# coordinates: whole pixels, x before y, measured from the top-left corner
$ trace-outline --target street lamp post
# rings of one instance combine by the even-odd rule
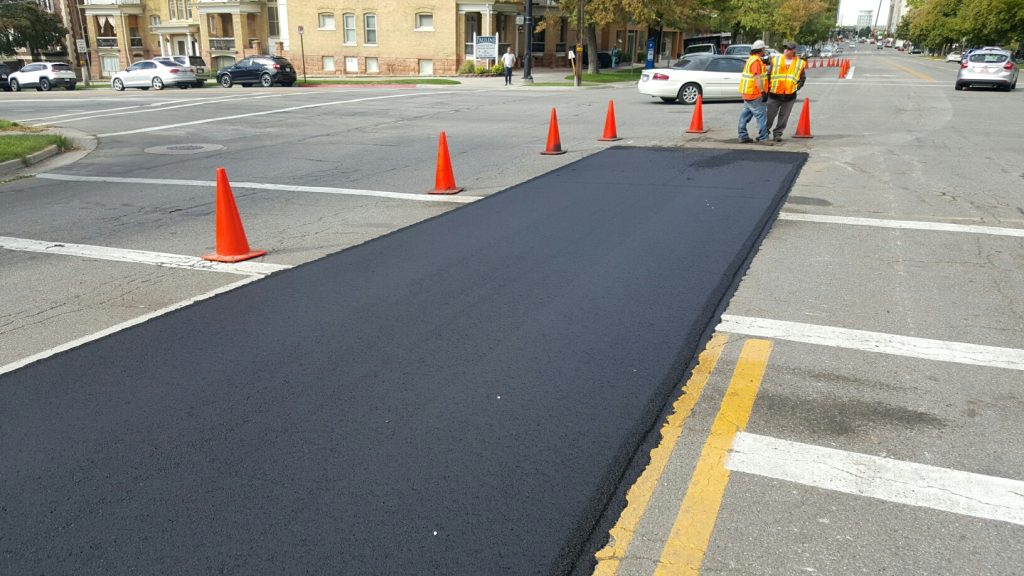
[[[525,5],[524,31],[525,37],[525,49],[523,71],[523,79],[524,83],[533,83],[532,72],[532,47],[533,27],[534,25],[532,11],[532,0],[526,0]]]
[[[583,42],[584,14],[584,0],[577,0],[578,5],[577,26],[576,60],[578,64],[575,68],[574,73],[574,85],[578,87],[582,86],[582,71],[584,59],[583,58],[584,53]]]

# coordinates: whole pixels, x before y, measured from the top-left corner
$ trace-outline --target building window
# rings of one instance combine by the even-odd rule
[[[333,13],[318,13],[319,25],[319,29],[324,30],[335,30],[335,22]]]
[[[325,72],[331,72],[335,71],[335,64],[333,56],[322,56],[322,67]]]
[[[355,14],[348,13],[343,15],[344,44],[349,45],[356,45],[356,33]]]
[[[267,10],[268,34],[271,37],[277,37],[280,35],[279,24],[279,16],[278,7],[268,5]]]
[[[378,58],[374,57],[367,57],[365,60],[367,73],[379,73],[380,69],[379,66],[379,62]]]
[[[433,65],[432,60],[419,60],[419,76],[433,76]]]
[[[153,15],[151,16],[150,17],[150,26],[159,26],[161,22],[160,17],[157,15]]]
[[[209,33],[211,37],[218,37],[218,28],[217,26],[218,16],[210,14],[212,15],[208,15],[208,27]]]
[[[415,15],[415,29],[422,31],[434,31],[433,18],[432,13],[419,13]]]
[[[365,44],[372,45],[377,45],[377,18],[375,14],[364,14],[364,22]]]
[[[345,73],[358,73],[359,69],[358,58],[356,57],[345,57]]]

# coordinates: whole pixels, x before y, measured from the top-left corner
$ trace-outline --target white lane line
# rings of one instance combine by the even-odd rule
[[[339,188],[231,181],[231,188],[238,188],[272,190],[365,196],[426,202],[455,203],[467,204],[482,198],[478,196],[441,195],[418,194]],[[57,174],[37,174],[37,178],[65,181],[86,182],[97,182],[131,184],[170,185],[185,186],[216,187],[216,181],[105,177],[81,176]]]
[[[1015,480],[850,452],[740,432],[735,439],[726,466],[730,470],[763,476],[844,493],[1019,525],[1024,525],[1024,482]]]
[[[846,79],[851,80],[854,78],[854,73],[856,69],[856,66],[851,66],[847,73],[846,78]]]
[[[887,228],[951,232],[983,234],[1017,237],[1024,237],[1024,229],[1020,229],[989,226],[956,224],[920,221],[891,220],[856,217],[830,216],[826,215],[780,212],[778,219],[783,220],[863,226]]]
[[[252,275],[214,290],[121,323],[24,358],[0,367],[0,375],[10,372],[59,353],[82,345],[147,321],[195,303],[232,290],[263,278],[258,275]]]
[[[777,320],[729,315],[722,315],[722,321],[717,327],[718,331],[763,338],[771,338],[817,345],[836,347],[932,360],[1018,370],[1024,370],[1024,350],[921,338]]]
[[[63,120],[60,122],[63,124],[99,118],[154,112],[218,103],[229,102],[236,102],[242,100],[250,100],[284,96],[289,95],[284,93],[278,93],[274,94],[240,98],[231,96],[207,99],[199,101],[192,101],[188,103],[169,106],[158,104],[147,106],[140,110],[133,110],[121,112],[103,113]],[[36,124],[33,126],[42,126],[47,123]]]
[[[44,241],[0,236],[0,249],[45,253],[131,263],[153,265],[174,268],[228,273],[252,275],[264,275],[290,268],[292,266],[248,261],[231,264],[206,261],[199,257],[165,253],[68,243]]]
[[[249,113],[185,122],[119,132],[100,134],[99,137],[105,137],[126,135],[163,130],[180,127],[265,115],[283,113],[312,108],[377,100],[428,95],[436,95],[453,94],[453,91],[438,91],[436,92],[420,92],[370,97],[334,101]]]
[[[212,98],[179,99],[156,102],[148,104],[141,104],[101,110],[87,110],[69,111],[68,113],[51,116],[17,119],[18,122],[27,122],[43,120],[49,120],[85,114],[100,114],[122,110],[152,107],[158,107],[185,101],[201,101],[215,99],[220,97],[210,97]]]

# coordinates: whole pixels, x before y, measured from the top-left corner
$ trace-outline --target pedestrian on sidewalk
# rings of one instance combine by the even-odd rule
[[[768,99],[768,79],[767,68],[762,60],[766,44],[761,40],[757,40],[752,45],[748,59],[743,70],[739,90],[744,101],[744,105],[739,118],[738,133],[740,143],[749,143],[754,141],[748,136],[747,125],[752,117],[757,121],[758,133],[757,143],[768,142],[769,134],[767,123],[766,103]]]
[[[798,90],[803,87],[806,79],[806,62],[796,55],[796,42],[788,41],[783,44],[784,49],[783,54],[773,56],[769,76],[769,92],[767,106],[767,125],[774,135],[774,142],[781,142],[792,109],[796,100]],[[775,123],[774,130],[770,127]]]
[[[512,74],[513,68],[516,63],[517,59],[511,46],[509,46],[506,53],[501,58],[504,67],[505,79],[505,85],[508,86],[512,84]]]

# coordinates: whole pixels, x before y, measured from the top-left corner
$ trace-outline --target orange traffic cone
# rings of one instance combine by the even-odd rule
[[[557,121],[556,111],[553,107],[551,114],[546,149],[541,153],[544,155],[555,155],[564,154],[566,151],[561,148],[560,139]]]
[[[432,194],[455,194],[465,189],[456,186],[451,163],[446,136],[445,132],[441,131],[439,140],[435,180],[435,188],[428,193]]]
[[[215,224],[215,252],[201,256],[206,260],[222,262],[238,262],[266,255],[266,250],[252,251],[249,246],[228,179],[224,168],[217,168],[216,175],[217,186]]]
[[[845,62],[844,62],[840,64],[839,69],[839,73],[838,78],[843,79],[845,78],[846,72],[846,66]]]
[[[622,139],[617,136],[613,101],[610,99],[607,110],[605,125],[603,136],[598,141],[616,141]]]
[[[703,122],[702,103],[702,97],[699,93],[697,99],[692,117],[690,126],[686,133],[706,133],[708,130],[704,128]]]
[[[808,98],[805,98],[801,114],[794,137],[797,138],[812,138],[810,124],[810,102]]]
[[[811,59],[809,68],[816,68],[816,60],[812,59]]]

